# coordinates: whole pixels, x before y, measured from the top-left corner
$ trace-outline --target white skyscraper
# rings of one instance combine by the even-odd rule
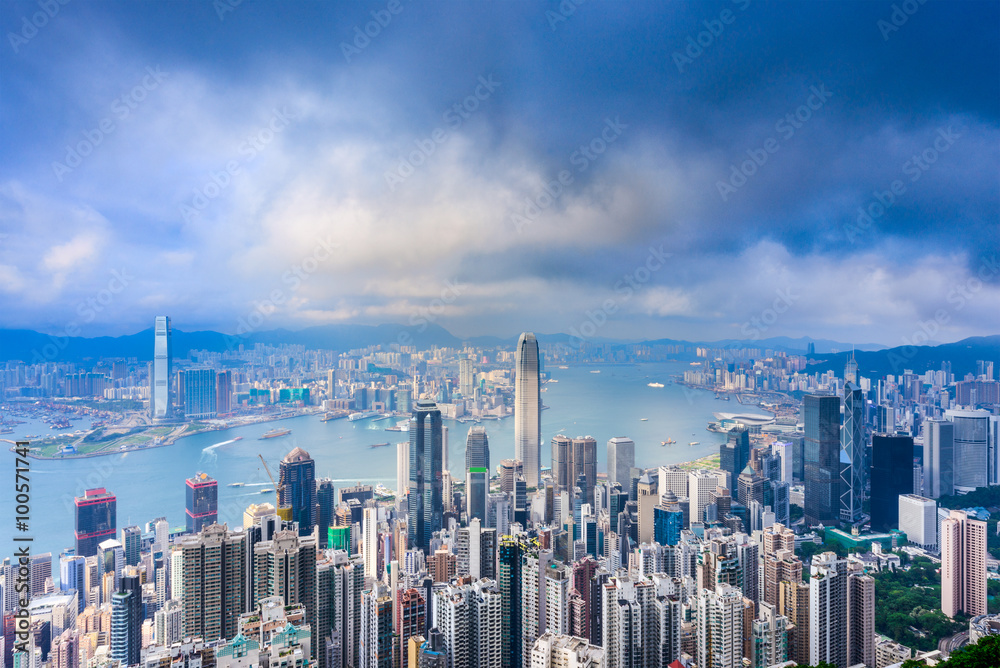
[[[935,550],[937,545],[937,503],[932,499],[913,494],[899,495],[899,529],[906,534],[908,541],[926,549]]]
[[[697,664],[709,668],[736,668],[742,665],[743,651],[743,598],[739,589],[726,584],[716,586],[715,591],[703,590],[698,598],[697,619]]]
[[[363,525],[362,529],[363,537],[363,544],[362,548],[364,560],[364,565],[365,577],[371,577],[377,580],[380,576],[378,566],[378,508],[373,506],[364,508],[363,513]]]
[[[410,443],[406,441],[397,443],[397,450],[396,495],[397,501],[404,498],[408,492],[409,480],[409,449]]]
[[[848,599],[847,595],[848,575],[847,561],[840,559],[832,552],[825,552],[813,557],[809,587],[809,600],[810,664],[818,664],[821,660],[842,668],[847,667],[848,653],[847,631],[848,619]]]
[[[171,385],[172,359],[171,333],[170,318],[166,316],[156,316],[154,326],[154,359],[151,367],[150,384],[150,415],[152,419],[166,419],[172,416],[173,393]]]
[[[526,332],[521,334],[516,350],[515,421],[515,458],[523,462],[523,474],[528,487],[537,487],[540,479],[540,425],[541,403],[539,368],[538,343],[533,333]]]
[[[970,492],[979,487],[988,486],[988,456],[989,452],[988,443],[989,419],[991,414],[984,410],[947,410],[944,417],[954,424],[954,485],[957,492]]]

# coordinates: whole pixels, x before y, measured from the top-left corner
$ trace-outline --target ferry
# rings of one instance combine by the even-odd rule
[[[648,421],[648,418],[641,418],[640,421]]]
[[[261,490],[260,489],[260,494],[267,494],[272,493],[275,491],[273,489],[269,488],[265,488]]]
[[[691,442],[688,444],[691,446],[699,445],[699,442],[695,441]]]
[[[235,482],[227,485],[229,487],[237,488],[242,487],[246,484],[243,482]]]
[[[260,440],[274,438],[286,435],[292,431],[289,429],[280,429],[274,429],[264,433],[260,438]]]
[[[650,383],[647,383],[648,387],[655,388],[663,388],[665,384],[654,382]]]

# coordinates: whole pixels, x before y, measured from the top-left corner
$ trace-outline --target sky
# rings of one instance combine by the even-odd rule
[[[343,323],[436,323],[461,336],[564,332],[599,338],[708,340],[797,336],[898,345],[918,340],[951,341],[1000,331],[1000,2],[834,2],[480,2],[393,0],[370,2],[85,2],[81,0],[7,1],[0,5],[0,327],[89,336],[125,334],[148,328],[156,315],[170,315],[175,329],[228,332]]]

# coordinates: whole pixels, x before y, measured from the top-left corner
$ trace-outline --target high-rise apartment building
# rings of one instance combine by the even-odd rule
[[[306,536],[312,533],[313,528],[316,524],[317,506],[315,468],[315,463],[307,451],[296,447],[281,460],[279,467],[279,480],[278,484],[280,489],[279,508],[291,508],[291,520],[298,522],[300,535]]]
[[[194,477],[186,480],[186,527],[188,532],[197,533],[206,526],[216,523],[218,512],[218,482],[204,473],[199,473]]]
[[[844,411],[843,424],[840,434],[841,446],[840,450],[841,466],[840,520],[848,524],[858,524],[862,519],[862,503],[868,478],[868,468],[866,464],[865,413],[865,400],[861,389],[852,382],[847,382],[844,389]]]
[[[216,411],[217,415],[224,415],[232,412],[233,383],[231,370],[220,371],[216,375],[215,385]]]
[[[873,577],[858,573],[853,573],[848,576],[847,598],[847,666],[854,666],[862,663],[867,666],[874,666],[876,657],[875,638],[875,582]]]
[[[714,591],[704,589],[697,598],[697,665],[715,668],[735,668],[742,666],[743,650],[743,598],[738,588],[724,584],[716,587]]]
[[[872,439],[871,508],[871,528],[877,531],[887,531],[898,526],[899,495],[913,494],[913,461],[914,457],[913,438],[909,436],[876,434]]]
[[[986,522],[970,518],[965,511],[951,510],[948,517],[941,522],[939,539],[941,554],[942,612],[952,618],[960,611],[972,616],[987,614],[987,594],[986,561],[987,551]]]
[[[814,665],[824,661],[840,668],[848,668],[848,568],[846,560],[837,558],[836,553],[826,552],[813,557],[809,587],[809,608],[810,656],[809,663]]]
[[[777,613],[777,606],[762,602],[760,606],[760,612],[757,618],[752,620],[751,627],[751,650],[749,658],[752,668],[766,668],[783,663],[788,660],[788,618]]]
[[[238,630],[238,618],[245,610],[247,597],[246,584],[247,562],[246,535],[241,531],[229,531],[226,525],[214,524],[204,528],[200,534],[185,536],[178,541],[178,549],[181,555],[182,567],[180,589],[183,606],[183,633],[185,637],[218,638],[233,638]]]
[[[172,367],[172,354],[170,318],[166,316],[156,316],[154,323],[154,358],[151,366],[150,381],[150,415],[153,420],[172,418],[173,402],[173,392],[171,383]]]
[[[410,440],[409,451],[410,459],[409,472],[407,545],[428,552],[431,538],[434,532],[442,529],[443,515],[443,443],[441,413],[434,402],[421,400],[416,403],[410,422],[409,431]]]
[[[608,474],[607,479],[610,484],[617,482],[621,485],[623,489],[628,489],[630,482],[630,473],[635,464],[635,445],[632,439],[625,437],[612,437],[607,444],[607,466]]]
[[[835,396],[805,395],[803,403],[804,433],[805,489],[804,496],[806,522],[811,525],[835,523],[839,519],[840,475],[840,398]]]
[[[528,487],[537,487],[540,479],[540,439],[541,403],[538,343],[533,333],[526,332],[521,334],[517,345],[515,371],[515,405],[514,409],[515,431],[515,458],[523,462],[523,473]]]
[[[276,532],[271,540],[258,543],[253,549],[253,561],[255,598],[258,602],[268,597],[276,596],[281,597],[285,605],[301,605],[305,608],[306,623],[310,625],[312,635],[311,639],[314,647],[323,631],[318,621],[317,593],[323,590],[317,586],[318,556],[317,542],[314,536],[301,536],[292,531],[282,530]]]
[[[85,491],[84,497],[75,497],[75,532],[76,554],[84,557],[93,556],[98,553],[98,545],[105,540],[114,537],[116,532],[116,497],[104,488],[96,488]]]

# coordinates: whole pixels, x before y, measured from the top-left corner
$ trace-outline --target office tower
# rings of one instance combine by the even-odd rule
[[[898,512],[898,499],[900,495],[913,493],[912,482],[913,440],[911,436],[875,434],[872,441],[871,508],[871,526],[873,530],[884,531],[897,527],[899,521]]]
[[[392,597],[385,585],[377,584],[372,590],[364,592],[362,602],[362,639],[361,652],[362,660],[360,665],[366,668],[392,668],[393,649],[392,644],[393,637],[392,616]]]
[[[865,440],[865,401],[861,389],[849,381],[844,387],[844,411],[843,426],[840,432],[841,447],[840,452],[841,467],[840,520],[849,524],[856,524],[862,520],[862,502],[868,477],[865,462],[866,445]]]
[[[744,506],[749,508],[752,501],[756,501],[762,509],[765,504],[765,487],[767,480],[747,464],[736,480],[738,495],[738,502]]]
[[[433,532],[441,530],[443,519],[443,487],[442,432],[441,413],[434,402],[419,400],[413,412],[409,428],[410,469],[408,499],[408,525],[407,546],[421,548],[426,554]]]
[[[255,600],[259,602],[268,597],[281,597],[285,605],[301,605],[305,608],[306,623],[310,625],[312,644],[318,647],[319,627],[317,620],[317,542],[314,536],[301,536],[290,530],[282,530],[275,533],[272,540],[259,543],[253,549],[254,592]]]
[[[771,446],[773,454],[779,458],[780,474],[780,481],[792,485],[794,477],[794,463],[792,449],[792,444],[788,442],[775,441]]]
[[[627,489],[630,479],[630,471],[635,465],[635,445],[631,438],[623,437],[615,437],[610,439],[607,444],[607,460],[608,474],[607,479],[609,483],[619,483],[623,489]]]
[[[649,473],[644,473],[640,479],[637,488],[638,515],[639,523],[638,535],[639,543],[651,543],[654,539],[654,509],[659,500],[657,479],[650,477]]]
[[[942,420],[927,420],[924,424],[924,493],[931,498],[937,498],[954,494],[954,467],[955,463],[954,446],[954,423]]]
[[[934,500],[914,494],[905,494],[899,496],[898,504],[899,528],[907,537],[907,541],[925,549],[932,551],[936,550],[938,542],[937,533],[937,504]]]
[[[805,395],[803,404],[804,428],[805,491],[804,496],[806,522],[810,525],[835,523],[839,518],[840,464],[840,399],[836,396]]]
[[[246,577],[248,566],[246,552],[246,535],[241,531],[229,531],[227,526],[215,524],[203,529],[200,534],[181,537],[177,544],[183,571],[173,584],[179,585],[184,612],[183,621],[183,636],[188,637],[217,638],[232,638],[238,631],[238,618],[245,610],[247,596]]]
[[[31,556],[29,568],[29,593],[32,598],[42,595],[46,593],[46,581],[51,579],[52,573],[52,556],[49,552]]]
[[[232,412],[232,393],[233,395],[232,372],[229,370],[217,372],[215,382],[215,392],[216,404],[215,411],[217,415],[225,415]]]
[[[552,439],[550,445],[552,456],[551,473],[554,486],[556,491],[573,487],[574,482],[571,477],[572,439],[562,434],[557,434]]]
[[[484,427],[474,427],[469,430],[466,445],[466,511],[468,519],[477,518],[485,522],[487,515],[487,501],[489,493],[490,463],[488,437]]]
[[[954,448],[954,486],[957,493],[971,492],[977,488],[987,486],[989,469],[988,462],[989,447],[988,442],[989,420],[990,414],[984,410],[947,410],[944,417],[954,424],[953,438]]]
[[[178,372],[178,382],[182,398],[184,417],[189,420],[214,418],[217,414],[216,385],[216,372],[209,368],[192,368]]]
[[[824,660],[840,668],[847,668],[847,589],[848,566],[846,560],[838,559],[835,553],[825,552],[813,557],[809,587],[809,604],[810,656],[809,663],[814,665]]]
[[[473,360],[465,358],[459,360],[459,388],[461,393],[464,398],[473,398],[474,394],[474,380],[475,376],[473,368]]]
[[[130,568],[121,579],[119,590],[111,597],[112,617],[110,647],[110,657],[124,666],[131,666],[139,663],[141,647],[142,603],[140,578],[135,568]]]
[[[590,504],[593,500],[593,492],[596,482],[597,445],[595,440],[589,436],[570,439],[562,435],[557,435],[551,440],[552,456],[552,476],[556,491],[572,489],[583,481],[581,488],[585,502]]]
[[[720,484],[719,475],[705,470],[691,471],[688,475],[688,495],[690,503],[690,523],[704,522],[704,508],[713,501],[712,496]]]
[[[171,385],[172,363],[171,329],[170,318],[166,316],[156,316],[154,324],[154,359],[150,369],[150,415],[153,420],[172,418],[173,391]]]
[[[858,573],[853,573],[848,576],[847,599],[847,666],[854,666],[862,663],[868,666],[875,666],[875,578]]]
[[[304,449],[296,447],[281,460],[279,467],[279,508],[291,508],[291,520],[299,523],[299,535],[306,536],[311,534],[316,523],[317,507],[315,469],[315,462]]]
[[[989,485],[1000,485],[1000,416],[994,415],[989,416],[987,442],[988,440],[988,477]]]
[[[87,593],[85,569],[86,569],[86,559],[78,555],[65,555],[60,557],[60,591],[74,590],[78,592],[78,608],[77,612],[81,612],[86,607]]]
[[[751,643],[750,664],[751,668],[764,668],[783,663],[788,660],[788,618],[778,613],[777,606],[762,601],[760,605],[760,612],[757,618],[752,620]]]
[[[538,344],[534,334],[526,332],[521,334],[517,345],[515,373],[515,406],[514,410],[515,428],[515,458],[523,463],[525,479],[529,487],[537,487],[540,479],[540,431],[541,401],[539,371]]]
[[[325,477],[317,480],[317,522],[319,530],[318,535],[321,549],[327,548],[328,544],[328,531],[330,527],[334,525],[335,501],[335,488],[331,479]]]
[[[140,561],[140,549],[142,538],[141,529],[137,526],[134,525],[122,528],[120,537],[124,552],[124,565],[134,566],[138,565]]]
[[[562,634],[556,634],[548,630],[537,639],[531,650],[530,665],[534,668],[554,668],[558,667],[589,668],[602,668],[604,664],[604,649],[590,644],[583,638]]]
[[[186,480],[186,527],[188,532],[197,533],[206,526],[216,523],[218,514],[218,482],[204,473],[199,473],[194,477]],[[126,556],[128,559],[128,552],[126,548]]]
[[[680,539],[680,533],[684,528],[684,516],[678,504],[676,495],[672,491],[668,490],[660,496],[660,504],[653,508],[653,538],[656,543],[672,546],[677,544]]]
[[[703,590],[697,598],[697,665],[715,668],[735,668],[742,665],[743,612],[742,597],[738,588],[727,585],[721,585],[713,591]]]
[[[104,488],[87,489],[83,497],[75,497],[75,530],[76,554],[85,557],[96,555],[98,544],[110,537],[114,537],[116,530],[116,497]]]
[[[969,518],[965,511],[951,510],[949,516],[941,522],[939,539],[941,550],[942,612],[951,618],[960,611],[972,616],[987,614],[986,543],[986,522]]]
[[[523,475],[523,464],[520,460],[512,459],[505,459],[500,461],[499,471],[501,487],[501,491],[507,494],[513,494],[517,476]]]
[[[735,488],[737,478],[749,463],[750,457],[750,451],[749,430],[745,428],[736,428],[729,431],[727,442],[720,445],[720,468],[729,474],[729,479],[727,485],[731,490]]]

